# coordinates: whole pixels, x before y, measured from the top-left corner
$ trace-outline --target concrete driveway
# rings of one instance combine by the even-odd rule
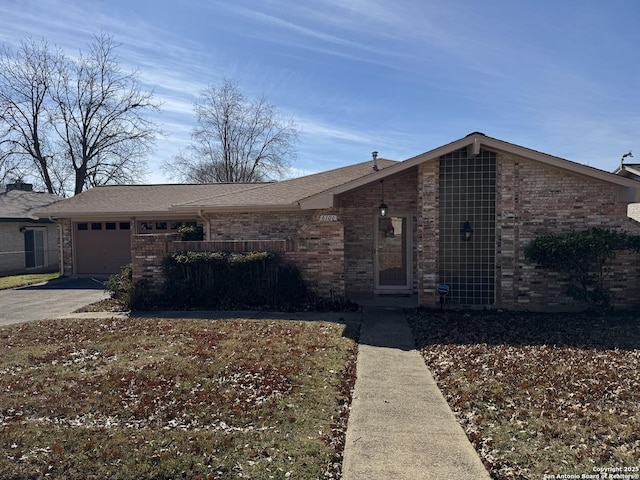
[[[109,297],[104,291],[104,287],[101,281],[89,278],[63,278],[54,280],[42,285],[24,287],[16,289],[0,290],[0,325],[6,325],[16,323],[53,318],[68,314],[86,305]]]

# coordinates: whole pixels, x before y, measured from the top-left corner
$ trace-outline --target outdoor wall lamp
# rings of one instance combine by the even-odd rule
[[[461,236],[463,241],[467,241],[471,240],[473,234],[473,230],[469,221],[467,221],[469,220],[465,221],[461,229],[460,230]]]
[[[380,217],[385,217],[387,213],[388,209],[388,207],[384,201],[384,180],[380,180],[380,181],[382,188],[382,200],[380,206],[378,207],[380,212]]]

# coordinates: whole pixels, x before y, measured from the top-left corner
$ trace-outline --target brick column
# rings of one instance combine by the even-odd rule
[[[74,274],[73,247],[73,231],[71,219],[59,219],[58,223],[61,230],[62,241],[61,250],[62,258],[60,259],[61,265],[61,271],[62,275],[69,276]]]
[[[168,244],[173,241],[180,239],[182,235],[175,233],[167,233],[165,234],[133,234],[131,238],[132,256],[132,275],[134,284],[141,280],[146,281],[150,292],[155,293],[159,293],[163,287],[165,279],[162,268],[162,261],[168,253]]]
[[[418,170],[418,206],[416,247],[417,245],[417,264],[418,300],[419,304],[430,306],[437,304],[439,300],[436,291],[438,279],[439,229],[439,205],[438,201],[439,165],[437,161],[421,163]]]

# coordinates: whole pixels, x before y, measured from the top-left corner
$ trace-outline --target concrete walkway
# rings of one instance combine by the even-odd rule
[[[404,314],[400,309],[369,308],[365,307],[357,363],[357,377],[347,431],[343,465],[343,480],[400,479],[404,480],[433,479],[481,480],[490,478],[479,458],[450,409],[418,351],[414,347],[414,340]]]

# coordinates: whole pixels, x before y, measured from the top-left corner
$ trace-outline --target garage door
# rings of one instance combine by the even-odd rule
[[[79,222],[74,224],[76,252],[76,274],[83,274],[107,275],[119,272],[123,266],[131,262],[131,254],[130,225],[129,221],[118,221],[116,222]]]

